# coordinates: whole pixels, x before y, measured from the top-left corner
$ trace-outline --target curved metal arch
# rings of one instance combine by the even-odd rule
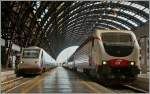
[[[147,8],[149,8],[149,1],[148,0],[146,1],[130,1],[131,3],[135,3],[143,6]]]
[[[71,27],[72,25],[68,27],[73,28],[73,27],[76,26],[75,24],[78,24],[85,21],[88,21],[83,19],[82,18],[79,20],[79,19],[77,19],[78,21],[76,21],[76,23],[73,23],[74,26],[73,27]],[[105,18],[105,17],[110,17],[108,19],[112,19],[113,20],[116,19],[116,17],[111,17],[111,16],[105,15],[105,16],[102,16],[102,19],[103,19],[103,17]],[[122,23],[122,22],[119,21],[124,21],[122,19],[118,18],[117,20],[118,20],[118,22]],[[129,25],[131,25],[130,27],[128,26],[129,28],[132,28],[135,27],[132,24],[129,23]],[[93,16],[91,17],[91,16],[88,18],[88,15],[87,18],[89,19],[89,18],[96,18],[95,20],[97,20],[97,18]],[[125,21],[123,23],[125,23]],[[93,19],[94,20],[94,19]],[[95,22],[96,22],[96,21]],[[112,25],[112,24],[111,25]]]
[[[126,13],[121,13],[123,15],[126,14],[124,17],[128,17],[129,16],[131,18],[132,17],[132,19],[136,20],[134,22],[140,22],[140,23],[143,23],[141,22],[142,21]],[[75,12],[72,13],[72,15],[76,14],[77,12],[80,12],[86,10],[86,9],[84,9],[84,8],[82,9],[81,7],[78,11],[77,10]],[[105,12],[111,12],[112,10],[108,10],[106,9],[106,10],[104,10]],[[139,10],[141,13],[145,14],[145,12],[144,11],[141,12],[141,10],[137,9],[136,10]],[[116,4],[116,3],[111,4],[114,6],[113,8],[116,8],[116,6],[113,5],[113,4]],[[122,8],[127,7],[126,5],[122,5],[121,7],[123,6],[125,6]],[[122,12],[121,11],[116,11],[116,13]],[[135,14],[137,14],[137,12],[136,11],[134,11]],[[101,8],[101,7],[99,7],[99,5],[97,5],[98,8]],[[130,9],[134,9],[134,7]],[[91,7],[94,7],[94,6],[91,6]],[[86,8],[89,9],[89,7]],[[96,6],[96,5],[95,5]],[[130,6],[129,6],[130,7]],[[133,12],[133,11],[132,12]],[[138,13],[139,14],[139,13]],[[70,15],[71,16],[71,15]],[[75,18],[75,17],[74,17]],[[73,19],[73,18],[72,19]],[[70,20],[71,20],[71,19]]]
[[[119,27],[121,29],[125,29],[126,31],[126,28],[115,23],[108,21],[104,20],[102,21],[98,21],[99,25],[101,22],[104,23],[112,25],[115,27]],[[74,31],[74,27],[75,29],[76,27],[75,25],[72,29],[67,30],[68,34],[69,32],[73,32]],[[80,26],[76,26],[79,27],[79,28],[83,26],[83,24],[78,25]],[[94,23],[96,23],[95,20]],[[85,27],[84,29],[86,29]],[[89,22],[90,22],[90,21],[89,20]],[[110,24],[110,23],[111,23],[112,24]],[[86,32],[85,33],[86,35]]]
[[[112,29],[116,29],[118,28],[113,25],[110,26],[109,24],[101,23],[96,23],[95,28],[98,26],[108,27],[108,28]],[[119,29],[120,29],[120,28],[119,27]]]
[[[88,29],[86,27],[85,25],[84,27],[80,28],[76,28],[72,30],[68,31],[72,33],[77,33],[78,35],[79,32],[74,32],[77,31],[81,31],[81,30],[84,32],[80,32],[81,33],[88,34],[92,32],[87,32],[83,31],[84,30]],[[117,29],[115,28],[105,24],[97,23],[99,24],[95,24],[97,25],[92,28],[95,28],[99,26],[103,26],[101,27],[112,29]],[[88,30],[90,31],[89,28]]]
[[[113,6],[119,6],[122,10],[123,9],[134,12],[134,13],[139,15],[145,18],[146,19],[150,18],[149,17],[149,14],[145,13],[144,11],[140,10],[137,8],[130,6],[122,4],[117,3],[113,3]],[[115,5],[115,4],[116,4],[117,5]]]
[[[99,4],[94,4],[95,3],[97,2],[90,2],[89,4],[93,3],[92,4],[94,5],[88,6],[87,6],[87,4],[87,3],[85,3],[86,5],[84,6],[86,6],[88,7],[84,7],[83,7],[79,10],[77,10],[71,14],[73,15],[73,13],[80,12],[84,10],[86,10],[90,8],[105,8],[110,7],[111,9],[115,8],[129,10],[135,13],[136,14],[142,14],[139,16],[145,17],[143,18],[148,18],[149,16],[150,15],[144,12],[145,11],[140,10],[137,8],[130,6],[118,3],[110,2],[106,3],[108,2],[104,3],[102,3],[99,1],[98,0]]]
[[[90,15],[90,14],[94,14],[95,13],[96,14],[97,12],[100,13],[101,12],[104,12],[100,10],[96,10],[91,13],[91,12],[86,12],[86,14],[81,14],[75,17],[74,17],[74,19],[77,19],[78,20],[78,18],[79,18],[85,15]],[[126,21],[124,21],[126,23],[126,25],[133,26],[134,27],[133,25]],[[74,23],[76,20],[72,21],[71,23]],[[136,22],[134,21],[133,22],[137,23],[138,25],[139,23],[137,23],[138,21],[136,21]],[[117,19],[119,19],[123,21],[123,20],[117,17]],[[105,14],[108,15],[109,14],[109,12]],[[142,22],[139,20],[140,23]],[[100,16],[103,16],[103,15],[100,15]],[[133,15],[132,18],[133,18]],[[71,21],[71,18],[70,21]],[[68,22],[70,24],[70,23]],[[80,15],[81,15],[81,16]],[[122,15],[121,16],[122,16]],[[127,16],[128,16],[128,15]],[[72,19],[73,19],[73,18]],[[124,24],[124,23],[123,23]]]

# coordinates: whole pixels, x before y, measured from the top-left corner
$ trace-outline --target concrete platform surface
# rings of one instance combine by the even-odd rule
[[[8,80],[16,76],[14,71],[12,69],[11,71],[7,71],[1,72],[0,76],[1,78],[1,82]]]

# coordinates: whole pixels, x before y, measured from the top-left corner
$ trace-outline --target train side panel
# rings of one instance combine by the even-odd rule
[[[91,68],[89,66],[89,60],[90,56],[89,58],[90,50],[92,50],[91,47],[91,42],[88,42],[88,43],[83,46],[85,47],[83,47],[79,50],[77,52],[74,56],[74,59],[75,67],[79,69],[87,68]]]

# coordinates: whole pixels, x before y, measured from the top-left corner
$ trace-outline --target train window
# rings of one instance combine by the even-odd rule
[[[23,52],[23,58],[38,58],[39,57],[40,49],[24,49]]]
[[[131,35],[126,33],[118,33],[114,32],[116,33],[110,32],[112,33],[108,32],[110,33],[103,33],[102,36],[103,43],[111,44],[124,45],[132,45],[134,42],[132,39]]]
[[[125,33],[113,32],[115,33],[111,32],[107,32],[109,33],[102,33],[102,39],[105,50],[108,54],[112,56],[116,56],[121,57],[130,55],[133,50],[134,46],[133,47],[134,41],[132,40],[132,36],[129,34]]]

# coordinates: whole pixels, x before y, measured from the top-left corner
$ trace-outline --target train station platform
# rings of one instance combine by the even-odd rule
[[[148,72],[144,74],[139,74],[138,77],[141,78],[149,78],[149,72]]]
[[[3,82],[11,79],[15,77],[16,77],[14,70],[4,70],[6,71],[3,70],[0,75],[1,79],[1,82]]]
[[[11,86],[13,87],[5,91],[7,93],[44,93],[112,93],[116,92],[116,90],[113,90],[100,84],[93,81],[87,76],[82,73],[74,72],[66,69],[62,67],[58,67],[56,68],[51,70],[38,76],[34,77],[27,77],[17,78],[20,79],[15,81],[8,86],[12,87]],[[136,86],[147,91],[148,85],[149,85],[148,83],[149,81],[144,78],[138,78],[133,84],[133,86]],[[10,75],[15,76],[14,71],[8,71],[6,72],[1,72],[2,79],[6,79]],[[117,90],[118,93],[119,92],[125,92],[124,90]],[[127,91],[127,89],[126,92],[131,92],[129,90]]]

